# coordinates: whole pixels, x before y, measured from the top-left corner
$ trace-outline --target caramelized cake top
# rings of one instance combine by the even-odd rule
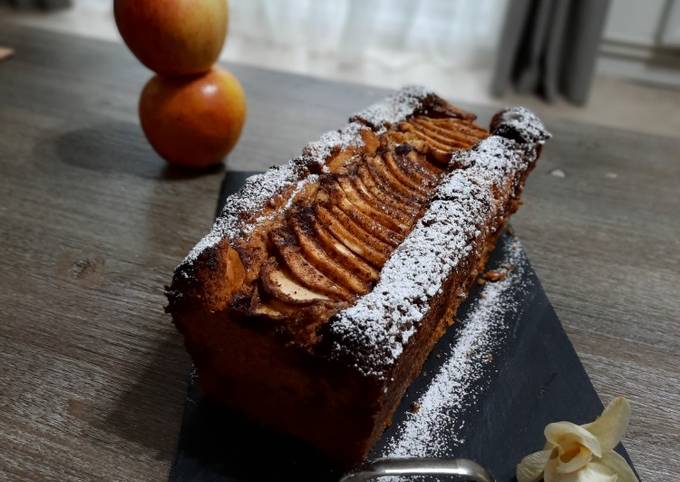
[[[227,300],[219,306],[240,320],[274,331],[294,344],[312,351],[325,336],[330,357],[355,361],[365,375],[382,376],[397,357],[427,310],[429,300],[441,290],[446,275],[473,247],[469,242],[497,208],[494,195],[511,172],[525,167],[536,158],[531,154],[549,135],[531,112],[517,108],[497,115],[491,128],[504,137],[492,135],[474,123],[475,116],[455,108],[429,91],[410,87],[352,117],[346,128],[323,135],[318,142],[307,144],[301,156],[282,166],[248,179],[244,187],[227,201],[212,230],[178,267],[169,296],[171,304],[180,302],[183,284],[197,277],[196,267],[220,249],[229,251]]]

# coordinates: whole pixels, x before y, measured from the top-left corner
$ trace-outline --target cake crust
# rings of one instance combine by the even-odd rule
[[[505,109],[494,116],[489,132],[474,123],[475,116],[453,106],[424,88],[407,88],[351,117],[348,125],[306,146],[299,158],[248,179],[241,191],[229,197],[213,228],[178,267],[168,292],[169,310],[197,367],[203,391],[256,421],[305,439],[323,453],[346,467],[361,460],[389,423],[404,392],[418,373],[434,344],[454,321],[456,311],[485,262],[509,216],[517,209],[524,183],[549,135],[538,118],[525,108]]]

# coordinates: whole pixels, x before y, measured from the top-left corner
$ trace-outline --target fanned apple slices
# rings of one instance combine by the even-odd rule
[[[378,280],[381,268],[392,252],[408,234],[426,207],[431,193],[437,185],[442,174],[450,168],[449,161],[454,150],[471,148],[489,133],[468,119],[417,116],[393,126],[381,134],[365,133],[365,148],[337,155],[326,162],[330,172],[319,175],[318,180],[296,194],[289,207],[264,233],[266,254],[252,288],[248,305],[251,313],[272,319],[287,318],[295,321],[312,336],[315,320],[321,322],[340,309],[351,304],[355,298],[369,291]]]

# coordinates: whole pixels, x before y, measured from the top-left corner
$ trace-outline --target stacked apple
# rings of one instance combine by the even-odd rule
[[[220,163],[236,144],[245,120],[246,110],[245,94],[238,80],[229,72],[214,65],[225,41],[228,16],[227,0],[114,0],[114,13],[117,26],[127,46],[142,63],[156,73],[147,83],[141,94],[139,108],[141,125],[148,140],[155,150],[171,164],[192,167],[205,167]]]

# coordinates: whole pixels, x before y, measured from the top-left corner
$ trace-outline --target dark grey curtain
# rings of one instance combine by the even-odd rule
[[[500,41],[492,88],[494,95],[501,95],[512,85],[517,91],[538,93],[551,101],[562,95],[569,101],[576,104],[583,104],[587,101],[593,76],[600,43],[610,1],[606,0],[510,0]]]
[[[71,0],[0,0],[0,4],[6,3],[17,8],[36,9],[42,9],[46,10],[53,9],[64,8],[69,6],[72,4]]]

